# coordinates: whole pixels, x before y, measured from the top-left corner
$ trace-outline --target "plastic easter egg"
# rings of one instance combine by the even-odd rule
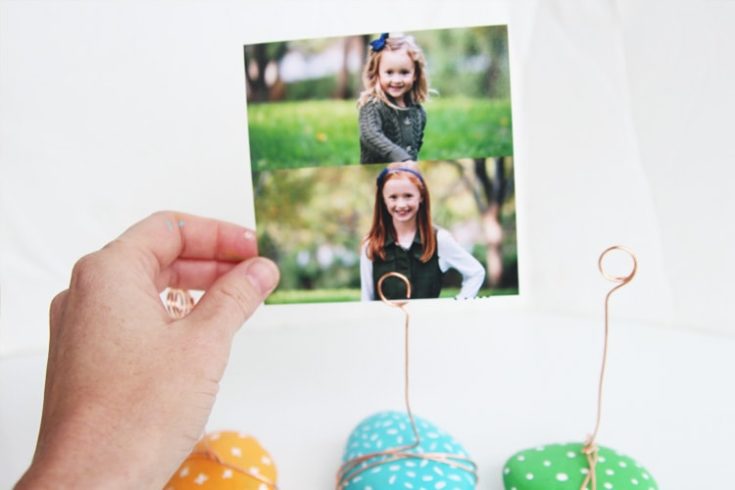
[[[231,431],[224,431],[207,434],[195,447],[187,459],[183,462],[164,488],[166,490],[270,490],[275,488],[277,473],[276,468],[270,456],[254,437]]]
[[[589,472],[589,467],[586,455],[582,451],[584,445],[576,442],[566,444],[554,444],[523,450],[513,455],[505,464],[503,470],[504,486],[506,490],[579,490]],[[598,460],[595,468],[596,486],[597,490],[657,490],[658,486],[650,473],[633,459],[601,445],[598,451]],[[591,490],[592,486],[588,483],[587,488]]]
[[[448,434],[431,423],[419,417],[414,417],[420,438],[420,445],[405,452],[414,456],[396,460],[386,455],[380,455],[367,459],[345,474],[341,488],[345,490],[385,489],[389,488],[439,490],[471,490],[475,488],[477,480],[467,460],[468,456],[463,447]],[[352,432],[348,439],[342,462],[347,462],[363,456],[389,449],[404,447],[415,441],[408,414],[399,412],[381,412],[364,419]],[[453,464],[421,458],[421,455],[440,453],[454,456],[450,460]]]

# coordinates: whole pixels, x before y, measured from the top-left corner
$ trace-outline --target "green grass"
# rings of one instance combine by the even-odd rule
[[[513,156],[510,101],[497,101],[480,99],[456,98],[443,99],[438,98],[432,100],[427,106],[427,126],[424,137],[424,144],[420,154],[421,160],[440,160],[467,157],[476,158],[494,156]]]
[[[332,166],[359,163],[359,134],[357,121],[358,111],[354,101],[330,100],[250,104],[248,111],[250,144],[253,170],[261,170],[310,166]],[[473,99],[460,97],[444,98],[436,97],[425,105],[428,120],[420,160],[435,160],[509,155],[513,155],[512,142],[510,101],[506,100]]]
[[[321,289],[319,290],[278,290],[271,294],[266,301],[266,304],[284,304],[307,303],[341,302],[354,301],[360,301],[360,289]]]
[[[360,301],[360,290],[356,289],[321,289],[319,290],[287,290],[285,291],[277,290],[267,299],[266,304],[285,304],[308,303],[342,302],[353,301]],[[518,295],[518,289],[481,289],[478,295],[480,297],[508,295]],[[453,298],[459,292],[459,288],[444,288],[441,293],[440,298]]]

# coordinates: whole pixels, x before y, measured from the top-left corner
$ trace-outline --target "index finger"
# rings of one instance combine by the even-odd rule
[[[117,241],[132,245],[155,259],[158,269],[154,274],[165,269],[178,259],[210,260],[236,263],[257,255],[257,245],[253,231],[235,224],[172,211],[161,211],[154,214],[132,226],[119,237]]]

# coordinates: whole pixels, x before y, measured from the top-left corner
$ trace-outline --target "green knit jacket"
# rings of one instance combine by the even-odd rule
[[[361,163],[387,163],[411,160],[418,160],[418,154],[423,142],[423,135],[427,120],[426,113],[421,105],[411,105],[404,109],[395,109],[376,99],[367,102],[359,109],[359,116]]]

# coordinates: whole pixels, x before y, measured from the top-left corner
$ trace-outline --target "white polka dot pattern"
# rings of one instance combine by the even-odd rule
[[[475,488],[476,482],[474,475],[466,470],[438,462],[420,459],[406,459],[395,461],[387,461],[352,478],[344,488],[348,490],[384,489],[445,490],[471,490]],[[355,428],[348,439],[343,461],[347,461],[364,455],[410,444],[415,439],[407,414],[399,412],[381,412],[365,419]],[[460,457],[467,457],[465,449],[448,434],[424,419],[414,416],[422,444],[411,451],[416,454],[437,452],[454,454]],[[357,468],[363,468],[373,463],[385,460],[387,456],[377,456]]]
[[[509,490],[578,490],[589,472],[586,456],[582,452],[582,443],[569,443],[567,444],[556,444],[520,451],[509,458],[503,469],[504,489]],[[600,446],[598,454],[598,460],[595,471],[598,490],[627,490],[633,488],[643,490],[658,490],[657,484],[646,470],[631,458],[608,448]]]
[[[272,490],[275,486],[264,482],[275,482],[277,477],[276,469],[269,455],[256,439],[245,434],[229,431],[222,431],[207,435],[196,445],[192,453],[183,463],[164,488],[168,490]]]

